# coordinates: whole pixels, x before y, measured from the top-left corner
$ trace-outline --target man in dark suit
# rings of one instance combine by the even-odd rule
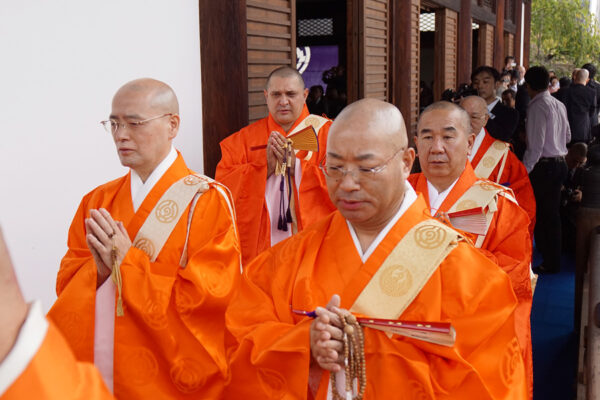
[[[595,81],[595,77],[597,70],[595,66],[590,63],[586,63],[581,67],[589,71],[589,80],[587,86],[595,90],[596,96],[596,107],[593,119],[592,120],[592,135],[596,137],[600,137],[600,128],[598,116],[600,112],[600,83]]]
[[[594,89],[586,86],[589,75],[589,70],[581,68],[576,71],[573,83],[566,91],[563,99],[561,99],[566,106],[568,118],[572,136],[571,143],[575,143],[579,142],[590,143],[592,136],[591,127],[595,116],[597,122],[596,105],[596,94]]]
[[[500,75],[495,68],[488,66],[480,66],[472,73],[471,78],[473,88],[477,90],[479,95],[486,101],[490,117],[485,127],[492,137],[504,141],[511,141],[516,132],[519,120],[519,113],[515,110],[503,105],[500,98],[496,96],[496,89],[500,84],[499,79]]]

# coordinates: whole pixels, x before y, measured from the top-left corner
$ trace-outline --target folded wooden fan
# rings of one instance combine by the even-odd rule
[[[319,148],[318,138],[315,129],[310,125],[305,128],[291,135],[286,138],[291,143],[293,150],[302,150],[309,151],[318,152]],[[253,150],[257,150],[266,148],[266,143],[265,145],[253,146],[249,149]]]

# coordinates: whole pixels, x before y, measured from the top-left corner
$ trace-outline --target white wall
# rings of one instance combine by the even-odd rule
[[[0,15],[0,135],[0,223],[8,242],[19,280],[27,299],[41,299],[46,311],[55,301],[55,280],[60,260],[65,253],[68,227],[82,196],[97,185],[125,174],[127,170],[120,165],[112,140],[98,123],[109,115],[112,95],[125,82],[140,77],[152,77],[169,83],[178,95],[181,108],[181,128],[175,144],[192,168],[202,172],[201,95],[198,0],[23,0],[3,3]]]

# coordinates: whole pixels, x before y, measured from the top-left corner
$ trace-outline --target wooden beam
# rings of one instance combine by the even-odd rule
[[[471,11],[472,18],[480,22],[486,23],[495,26],[496,24],[496,17],[494,13],[490,10],[486,8],[477,5],[473,5]]]
[[[199,0],[199,13],[201,64],[202,100],[204,174],[213,178],[217,164],[221,157],[219,142],[248,124],[248,94],[246,20],[246,0],[230,1]]]
[[[392,1],[392,18],[393,42],[391,43],[392,55],[391,102],[399,108],[404,117],[410,142],[412,143],[412,138],[416,131],[416,124],[418,116],[419,76],[419,22],[417,13],[420,8],[420,0]]]
[[[505,0],[496,0],[496,24],[494,32],[494,49],[493,66],[499,71],[501,71],[504,65],[504,30],[505,8]]]
[[[462,83],[469,82],[472,68],[472,13],[471,15],[472,7],[471,0],[461,0],[461,6],[458,19],[458,57],[457,80],[458,83]]]
[[[523,56],[523,60],[521,64],[526,68],[529,68],[530,51],[531,17],[531,4],[530,0],[525,2],[524,19],[524,30],[523,41],[524,45]]]

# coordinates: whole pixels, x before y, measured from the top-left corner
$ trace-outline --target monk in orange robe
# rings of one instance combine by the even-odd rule
[[[469,160],[479,178],[486,179],[510,188],[519,204],[527,213],[530,220],[529,229],[530,238],[533,238],[536,214],[536,204],[532,186],[525,166],[510,149],[508,143],[495,139],[487,132],[485,125],[489,117],[485,100],[478,96],[469,96],[462,99],[460,104],[469,114],[471,118],[471,124],[473,131],[476,135],[472,151],[469,155]]]
[[[140,79],[125,84],[113,97],[111,118],[103,123],[113,137],[121,163],[130,168],[129,174],[98,187],[83,198],[72,222],[68,237],[68,250],[61,263],[56,285],[58,298],[48,315],[67,340],[78,360],[95,363],[109,388],[117,398],[218,398],[227,375],[224,339],[225,329],[224,312],[240,278],[240,252],[231,199],[225,187],[190,170],[171,143],[179,128],[178,104],[175,94],[167,84],[151,79]]]
[[[0,229],[0,327],[0,399],[5,400],[39,399],[52,400],[60,400],[76,397],[94,400],[104,400],[113,398],[105,386],[100,375],[92,364],[76,361],[67,343],[54,326],[46,321],[42,312],[40,302],[35,302],[30,307],[26,304],[18,284],[3,236]]]
[[[327,135],[331,121],[325,118],[309,114],[305,102],[308,92],[301,75],[296,70],[289,67],[281,67],[270,73],[264,92],[269,115],[233,134],[221,142],[222,157],[216,169],[216,178],[230,189],[234,197],[244,265],[266,249],[332,212],[334,208],[328,197],[324,177],[317,165],[325,154]],[[282,163],[285,157],[283,149],[287,136],[310,125],[314,127],[318,138],[319,152],[299,151],[292,155],[288,179],[275,173],[277,162]],[[290,209],[291,219],[286,219],[286,209]]]
[[[408,147],[403,115],[393,105],[374,99],[363,99],[346,107],[332,125],[328,141],[327,156],[322,167],[326,173],[329,194],[338,211],[258,256],[245,270],[240,289],[226,312],[227,326],[239,343],[230,352],[231,379],[225,390],[225,399],[262,398],[327,398],[335,391],[345,387],[343,332],[338,313],[352,312],[374,318],[450,322],[456,330],[456,343],[450,347],[363,327],[366,374],[365,399],[407,398],[486,399],[526,399],[525,372],[514,326],[514,310],[517,303],[508,277],[492,262],[463,240],[457,232],[428,216],[427,206],[406,181],[414,159],[414,150]],[[316,320],[297,314],[291,310],[315,310]],[[441,257],[429,258],[429,251],[440,252]],[[332,373],[336,376],[336,387],[329,382]]]
[[[531,397],[533,373],[532,369],[530,316],[532,301],[532,293],[530,269],[532,246],[528,231],[529,221],[526,213],[516,203],[508,189],[485,180],[480,180],[475,174],[467,158],[473,144],[474,136],[471,130],[469,115],[460,107],[448,102],[439,102],[430,106],[421,114],[415,139],[420,164],[423,172],[409,176],[409,181],[418,193],[423,195],[432,215],[445,217],[453,212],[458,212],[481,207],[480,215],[487,220],[487,231],[474,233],[466,231],[464,233],[479,250],[503,269],[509,276],[516,296],[519,302],[515,315],[516,329],[528,375],[528,385]]]

